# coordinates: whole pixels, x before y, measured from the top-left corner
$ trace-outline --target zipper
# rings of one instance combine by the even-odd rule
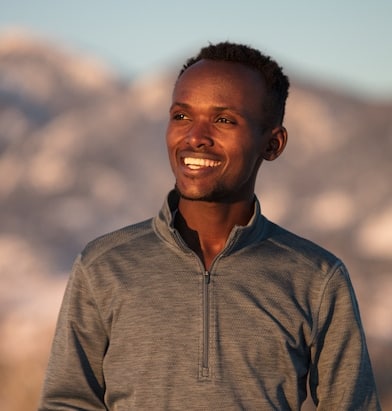
[[[209,292],[210,274],[207,270],[204,272],[203,285],[203,348],[202,357],[203,355],[202,362],[202,377],[209,377]]]
[[[210,373],[209,364],[209,347],[210,329],[210,325],[209,314],[210,316],[209,296],[210,272],[203,267],[203,279],[202,302],[202,318],[203,323],[202,326],[202,353],[201,376],[203,378],[208,378]],[[179,234],[177,230],[174,230],[174,236],[175,240],[179,246],[183,249],[190,249]],[[194,251],[193,254],[198,260],[200,264],[203,264],[200,259]],[[211,265],[212,268],[217,257],[216,257]]]

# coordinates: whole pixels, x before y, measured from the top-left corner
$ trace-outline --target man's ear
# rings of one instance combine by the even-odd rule
[[[283,151],[286,145],[287,141],[288,134],[286,129],[282,126],[278,126],[272,130],[265,148],[263,154],[263,159],[268,161],[272,161],[279,157]]]

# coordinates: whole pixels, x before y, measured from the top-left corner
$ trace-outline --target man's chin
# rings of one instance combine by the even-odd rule
[[[214,190],[213,192],[207,193],[197,193],[191,194],[184,192],[179,189],[177,185],[175,185],[175,188],[178,194],[182,199],[190,201],[209,202],[216,203],[227,202],[228,197],[227,193],[223,190]]]

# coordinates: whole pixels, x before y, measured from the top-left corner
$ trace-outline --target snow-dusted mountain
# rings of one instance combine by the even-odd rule
[[[49,342],[67,274],[74,258],[87,241],[100,234],[155,214],[173,183],[166,155],[164,136],[170,95],[176,73],[169,70],[129,81],[119,78],[103,64],[58,45],[26,33],[13,33],[0,36],[0,330],[0,401],[8,410],[33,409],[45,364]],[[257,188],[265,214],[280,224],[320,243],[342,257],[349,267],[358,296],[382,395],[386,398],[391,395],[383,385],[391,381],[392,337],[392,271],[392,161],[392,104],[360,100],[340,92],[294,81],[287,108],[286,126],[289,131],[289,143],[285,154],[276,162],[263,164]],[[23,397],[6,395],[19,385],[26,368],[34,371],[34,383],[29,377],[28,394],[34,400],[23,403]]]

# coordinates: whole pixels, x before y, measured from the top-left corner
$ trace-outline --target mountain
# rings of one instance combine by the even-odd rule
[[[0,35],[0,276],[0,401],[7,410],[33,410],[41,384],[54,325],[68,272],[76,255],[89,240],[103,233],[156,214],[173,182],[165,148],[165,128],[170,96],[176,73],[169,69],[131,80],[120,78],[109,68],[97,60],[26,32]],[[383,402],[392,408],[392,398],[387,388],[391,381],[392,333],[391,320],[392,264],[392,196],[390,178],[392,174],[392,102],[366,101],[322,85],[306,84],[294,80],[288,103],[285,125],[289,131],[289,143],[286,151],[278,161],[262,165],[257,187],[264,213],[271,219],[288,228],[323,245],[341,257],[349,268],[358,297]],[[21,382],[25,388],[25,395],[9,395],[20,391]]]

